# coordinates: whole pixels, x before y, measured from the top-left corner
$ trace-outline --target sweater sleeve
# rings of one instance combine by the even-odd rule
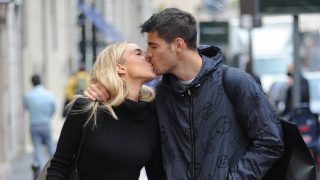
[[[83,98],[76,100],[72,107],[70,112],[67,117],[62,128],[60,136],[58,142],[56,151],[53,157],[47,170],[47,177],[46,175],[47,180],[62,180],[67,179],[68,175],[72,169],[72,166],[75,155],[78,151],[79,143],[80,143],[83,130],[84,123],[86,122],[89,113],[82,110],[85,105],[86,100]]]
[[[163,167],[162,158],[161,153],[160,144],[159,142],[159,146],[157,146],[156,150],[152,157],[148,162],[146,166],[145,165],[146,172],[148,179],[155,180],[165,180],[165,175]],[[159,141],[160,143],[160,139],[159,137]]]
[[[237,118],[250,142],[250,146],[247,152],[239,159],[231,173],[229,179],[261,179],[278,159],[281,157],[284,150],[282,138],[282,131],[279,118],[262,89],[254,80],[251,76],[244,72],[234,68],[230,68],[230,73],[226,76],[227,88],[233,90],[232,94],[234,102]]]

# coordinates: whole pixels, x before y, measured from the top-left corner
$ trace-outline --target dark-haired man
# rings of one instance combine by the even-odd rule
[[[174,8],[168,8],[151,16],[146,22],[141,25],[141,33],[147,33],[148,47],[146,53],[146,57],[153,66],[157,75],[164,75],[156,87],[157,93],[155,103],[160,126],[164,167],[166,172],[167,179],[171,180],[184,179],[198,180],[221,179],[261,179],[277,160],[281,157],[283,150],[282,132],[278,117],[273,109],[266,96],[251,76],[244,72],[234,68],[229,72],[230,76],[236,77],[229,88],[234,89],[233,94],[237,95],[236,109],[231,102],[223,89],[222,80],[222,65],[223,55],[219,48],[212,46],[201,47],[197,48],[197,24],[195,19],[190,13]],[[86,96],[94,100],[106,101],[108,94],[98,85],[92,85],[85,92]]]

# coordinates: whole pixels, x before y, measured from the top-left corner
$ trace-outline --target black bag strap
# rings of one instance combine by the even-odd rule
[[[223,88],[232,104],[234,107],[234,105],[233,101],[231,101],[229,93],[227,89],[227,85],[226,80],[227,82],[226,78],[227,72],[228,71],[230,67],[226,65],[222,64],[221,67],[222,65],[222,84]]]
[[[227,88],[227,79],[226,81],[227,72],[230,68],[230,67],[224,64],[222,64],[222,82],[223,88],[228,98],[232,104],[235,109],[236,105],[236,101],[233,97],[231,92],[230,93],[230,88]]]
[[[75,159],[73,163],[74,166],[78,166],[77,165],[79,159],[83,144],[84,144],[85,139],[89,126],[89,122],[88,124],[84,123],[83,128],[83,129],[80,142],[79,145],[77,153],[75,155]],[[66,110],[66,116],[69,116],[71,112],[72,107],[67,108],[63,109]],[[71,105],[74,106],[74,105],[75,104]]]
[[[84,144],[85,138],[89,127],[86,127],[90,125],[88,125],[83,127],[83,132],[81,133],[83,133],[81,137],[80,143],[78,149],[78,151],[77,151],[74,163],[74,164],[76,167],[79,159],[83,144]]]
[[[227,72],[230,68],[230,67],[224,64],[222,64],[222,82],[223,88],[226,94],[234,109],[236,109],[236,99],[233,98],[232,93],[231,91],[230,93],[230,88],[227,87],[227,79],[226,81]],[[235,163],[234,158],[234,154],[232,157],[231,155],[229,166],[233,169],[235,164],[233,163]],[[240,122],[240,126],[242,127],[242,125]]]

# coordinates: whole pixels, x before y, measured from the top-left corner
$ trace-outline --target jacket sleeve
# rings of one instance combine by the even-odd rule
[[[160,141],[161,143],[160,136],[160,129],[157,122],[157,144],[154,152],[152,157],[145,166],[146,172],[148,179],[155,180],[165,180],[165,175],[163,165],[161,149],[161,146]],[[151,111],[154,113],[156,113],[156,108],[154,100],[150,105]]]
[[[250,145],[247,152],[240,158],[231,171],[229,175],[229,179],[261,179],[278,159],[281,157],[284,150],[282,138],[282,130],[279,117],[269,101],[266,95],[261,88],[250,75],[236,68],[230,68],[226,74],[227,88],[233,91],[232,94],[232,98],[237,118],[246,136],[248,137]]]
[[[60,136],[58,142],[56,151],[53,157],[47,170],[47,174],[46,179],[49,180],[62,180],[67,179],[68,174],[71,170],[74,159],[74,155],[77,153],[79,145],[83,131],[83,127],[84,123],[87,119],[88,115],[88,112],[80,112],[84,105],[83,100],[77,99],[73,105],[70,112],[67,117],[62,128]]]
[[[152,158],[147,164],[145,168],[148,179],[157,180],[165,180],[165,175],[162,162],[162,158],[160,148],[160,146],[157,151],[154,154]]]

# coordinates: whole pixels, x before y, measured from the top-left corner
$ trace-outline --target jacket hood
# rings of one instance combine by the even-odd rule
[[[224,57],[220,49],[214,46],[211,46],[203,45],[198,47],[198,52],[202,58],[202,64],[201,68],[199,72],[191,84],[186,87],[181,85],[179,81],[175,76],[171,74],[167,74],[163,75],[161,84],[168,88],[177,93],[184,93],[189,89],[197,85],[202,82],[206,78],[208,74],[210,74],[218,68],[221,64]]]

